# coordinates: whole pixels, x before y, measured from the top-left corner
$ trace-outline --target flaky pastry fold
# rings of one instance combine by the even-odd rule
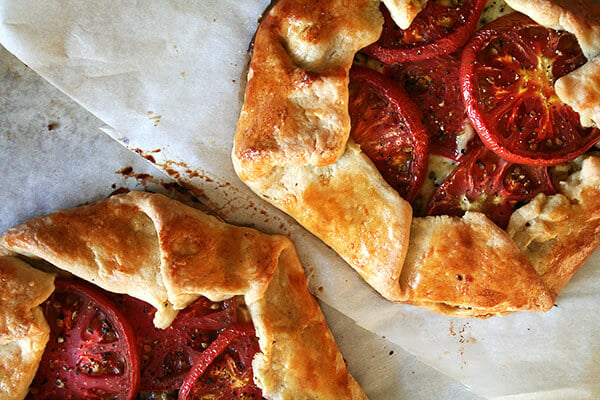
[[[541,194],[526,205],[515,211],[511,217],[507,230],[516,245],[530,262],[540,276],[554,298],[568,282],[573,275],[600,244],[600,158],[591,156],[583,159],[581,169],[575,172],[563,183],[559,194],[548,196]]]
[[[388,300],[415,304],[450,316],[485,317],[519,311],[548,311],[558,291],[545,287],[548,282],[533,265],[539,264],[535,254],[525,254],[509,235],[481,214],[468,214],[464,217],[413,218],[411,206],[387,185],[373,164],[349,138],[348,95],[348,72],[357,51],[378,39],[382,26],[378,1],[360,1],[348,3],[335,0],[320,1],[316,12],[307,0],[280,0],[264,18],[258,29],[249,68],[245,99],[235,137],[232,158],[236,173],[255,193],[293,217],[337,252],[374,288]],[[586,54],[592,54],[597,44],[596,17],[579,18],[581,5],[579,1],[512,0],[513,5],[537,9],[540,22],[556,25],[558,19],[562,28],[573,31],[584,43]],[[559,235],[550,246],[559,246],[570,239]],[[570,76],[575,79],[581,74],[594,63],[590,62]],[[547,267],[555,276],[563,266],[553,265]],[[414,5],[421,2],[389,2],[385,5],[397,3]],[[554,9],[560,10],[562,16],[551,15]],[[405,11],[404,18],[412,20],[410,12]],[[572,275],[578,267],[566,267]],[[340,27],[340,17],[343,13],[344,28]],[[596,115],[597,109],[587,114]]]
[[[44,301],[50,296],[54,289],[54,276],[35,269],[16,257],[6,256],[0,256],[0,400],[7,400],[21,399],[25,397],[36,373],[49,337],[50,329],[39,306]]]
[[[316,302],[308,291],[305,275],[293,245],[287,237],[264,234],[250,228],[229,225],[214,217],[160,195],[141,192],[132,192],[125,195],[117,195],[99,202],[33,219],[7,231],[0,238],[4,252],[18,253],[33,259],[39,258],[114,293],[124,293],[159,306],[155,324],[162,327],[168,326],[178,311],[201,296],[217,302],[235,296],[243,296],[255,327],[261,351],[253,361],[255,379],[268,399],[366,399],[365,395],[349,373],[332,335]]]

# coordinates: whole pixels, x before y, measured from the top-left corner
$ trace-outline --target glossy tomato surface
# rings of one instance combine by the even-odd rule
[[[461,64],[461,88],[469,117],[485,145],[500,156],[512,162],[535,165],[554,165],[572,159],[586,151],[600,138],[600,130],[593,128],[581,128],[579,114],[559,99],[554,90],[554,82],[560,77],[583,65],[586,61],[574,36],[568,33],[556,31],[541,26],[522,14],[512,13],[496,20],[479,30],[464,49]]]
[[[171,325],[165,329],[156,328],[153,323],[154,316],[156,309],[142,301],[126,295],[114,295],[116,305],[127,315],[136,334],[136,340],[141,362],[141,377],[140,390],[145,392],[173,390],[179,389],[185,378],[196,361],[207,347],[217,338],[218,332],[236,323],[236,305],[233,299],[218,303],[213,302],[203,297],[199,299],[181,311]]]
[[[384,25],[382,34],[378,41],[364,49],[366,53],[386,64],[422,60],[454,52],[463,46],[469,39],[475,30],[487,0],[429,0],[426,6],[416,17],[406,30],[401,29],[395,24],[388,11],[382,3],[381,8],[384,18]]]
[[[465,154],[468,144],[475,135],[474,130],[471,126],[465,109],[459,82],[459,75],[460,59],[455,55],[443,55],[431,59],[395,65],[386,69],[386,75],[400,83],[422,113],[422,121],[427,130],[429,138],[430,152],[458,161]]]
[[[41,306],[51,331],[49,340],[36,376],[30,389],[27,399],[125,399],[132,400],[137,396],[140,377],[138,353],[135,344],[135,336],[131,327],[121,312],[115,307],[114,303],[97,288],[76,280],[64,280],[58,279],[54,294]]]
[[[253,382],[252,359],[259,350],[252,325],[248,324],[237,324],[223,331],[197,361],[181,388],[179,395],[179,400],[196,400],[200,399],[223,400],[252,399],[262,399],[262,392]]]
[[[349,111],[351,119],[351,137],[360,145],[363,152],[371,159],[386,181],[407,200],[411,201],[419,191],[423,183],[427,164],[429,149],[427,132],[421,121],[421,114],[405,92],[397,83],[380,73],[364,67],[353,66],[350,72],[350,90]]]
[[[548,175],[547,167],[515,164],[502,159],[484,146],[480,144],[477,148],[472,149],[436,191],[427,208],[426,215],[442,215],[461,216],[467,211],[479,211],[485,214],[500,227],[505,229],[512,214],[515,209],[540,193],[550,195],[556,193]]]

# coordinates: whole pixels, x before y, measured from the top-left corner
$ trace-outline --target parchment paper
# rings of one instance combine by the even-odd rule
[[[230,163],[230,151],[241,100],[241,87],[247,59],[247,48],[266,0],[185,2],[173,1],[134,2],[108,1],[103,2],[32,0],[4,0],[0,5],[0,42],[29,66],[68,94],[110,126],[105,132],[165,170],[171,176],[202,190],[200,194],[229,221],[253,225],[267,231],[288,234],[295,242],[310,275],[313,292],[322,300],[353,319],[360,325],[402,346],[421,360],[469,386],[475,392],[488,397],[558,399],[590,399],[600,397],[599,317],[596,308],[600,300],[597,289],[600,277],[598,253],[579,272],[557,300],[557,307],[547,314],[521,314],[481,321],[451,319],[409,306],[392,304],[382,299],[357,277],[333,252],[286,217],[253,196],[236,177]]]

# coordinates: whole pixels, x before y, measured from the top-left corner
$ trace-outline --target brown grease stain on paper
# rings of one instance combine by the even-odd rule
[[[464,357],[465,345],[477,343],[477,340],[471,335],[470,331],[471,327],[469,323],[465,323],[457,329],[455,328],[454,321],[450,321],[449,334],[454,337],[458,338],[459,348],[458,352],[461,360],[461,369],[465,368],[467,363]]]
[[[217,216],[226,221],[233,214],[240,211],[246,211],[250,220],[261,219],[263,223],[277,226],[278,232],[272,232],[286,235],[290,234],[287,222],[279,217],[272,215],[262,208],[261,205],[248,198],[237,188],[227,182],[219,182],[201,170],[195,169],[183,162],[168,160],[161,162],[157,162],[153,154],[160,153],[160,149],[148,151],[133,147],[131,150],[160,168],[176,181],[179,188],[193,196],[197,202],[205,206],[211,214]],[[154,178],[145,174],[136,174],[126,168],[118,171],[118,173],[141,180],[149,181]],[[222,199],[218,203],[212,200],[210,195],[206,195],[211,191],[219,192],[218,197]],[[158,183],[165,186],[163,182],[154,181],[150,183]]]
[[[154,127],[158,126],[159,123],[162,117],[161,115],[157,114],[156,114],[152,111],[149,110],[147,113],[148,117],[148,119],[152,122]]]

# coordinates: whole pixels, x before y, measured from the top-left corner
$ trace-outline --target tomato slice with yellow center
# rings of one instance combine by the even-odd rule
[[[384,16],[384,25],[382,34],[378,41],[364,49],[366,53],[384,63],[389,64],[400,62],[422,60],[454,52],[463,46],[474,32],[487,0],[429,0],[426,6],[416,17],[406,30],[400,29],[394,22],[387,9],[382,3],[381,10]]]
[[[512,13],[494,21],[478,31],[463,51],[460,74],[461,86],[467,112],[477,132],[486,146],[500,156],[511,162],[534,165],[554,165],[570,160],[583,153],[600,139],[600,130],[595,128],[583,128],[580,124],[579,114],[559,99],[554,90],[554,81],[584,64],[586,60],[574,36],[568,33],[542,27],[523,14]]]
[[[98,289],[76,280],[58,280],[55,284],[56,288],[53,294],[41,307],[50,326],[50,338],[27,398],[36,400],[85,399],[119,399],[133,400],[137,396],[140,379],[139,359],[135,343],[135,334],[124,316],[109,298]]]
[[[461,216],[467,211],[481,211],[500,227],[505,229],[514,210],[540,193],[551,195],[556,193],[548,174],[547,167],[516,164],[504,160],[485,147],[480,144],[477,148],[471,149],[458,166],[439,187],[430,201],[426,211],[426,215],[442,215]]]
[[[349,111],[351,119],[351,137],[360,145],[362,150],[373,162],[386,181],[408,201],[412,201],[422,186],[427,166],[429,148],[427,132],[421,122],[421,114],[403,89],[396,82],[373,70],[363,67],[353,66],[350,72],[349,92],[350,90]]]

